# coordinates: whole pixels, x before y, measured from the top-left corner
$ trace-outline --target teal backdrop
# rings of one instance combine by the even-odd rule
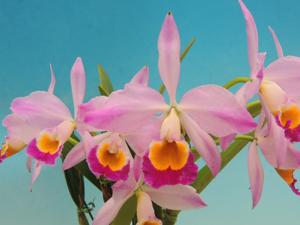
[[[194,37],[198,40],[182,64],[179,97],[185,91],[200,84],[216,83],[221,85],[236,76],[248,75],[246,39],[244,19],[237,0],[224,0],[164,1],[160,0],[146,1],[131,0],[125,1],[83,0],[27,0],[0,0],[0,118],[4,118],[9,112],[10,103],[16,96],[24,96],[35,90],[46,90],[50,79],[49,63],[53,64],[57,77],[56,94],[71,107],[69,72],[76,57],[81,56],[85,64],[88,86],[86,100],[98,94],[97,89],[98,78],[96,64],[102,64],[110,75],[115,87],[120,89],[143,65],[149,65],[151,73],[151,85],[157,88],[160,84],[157,66],[157,38],[165,15],[170,9],[174,13],[181,35],[182,49]],[[201,195],[208,204],[207,209],[188,211],[181,214],[178,224],[209,225],[227,224],[236,225],[270,224],[274,225],[291,224],[299,224],[300,198],[292,193],[271,167],[264,162],[265,174],[265,183],[263,195],[260,203],[255,210],[251,209],[251,197],[249,189],[247,166],[247,149],[245,149],[218,176]],[[76,209],[67,191],[60,163],[53,168],[45,167],[34,187],[33,192],[29,192],[30,176],[25,168],[25,153],[23,152],[0,165],[0,224],[7,225],[77,225]],[[274,60],[276,55],[272,39],[266,26],[271,25],[278,34],[286,54],[300,55],[300,0],[244,0],[256,19],[259,31],[260,49],[268,52],[267,62]],[[102,204],[101,196],[91,185],[87,184],[87,201],[95,200],[97,210]],[[0,127],[0,136],[5,137],[5,129]]]

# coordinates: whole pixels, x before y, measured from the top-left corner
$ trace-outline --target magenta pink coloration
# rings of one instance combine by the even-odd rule
[[[296,186],[297,181],[295,178],[293,182],[292,183],[292,184],[289,185],[291,189],[295,194],[300,196],[300,191],[296,188],[295,184]]]
[[[0,163],[2,163],[6,158],[6,154],[5,154],[1,156],[0,157]]]
[[[36,144],[36,139],[33,139],[29,144],[26,151],[29,156],[44,163],[48,165],[55,165],[56,159],[58,158],[63,147],[64,146],[60,146],[60,148],[58,152],[52,155],[48,153],[44,153],[39,150]]]
[[[299,142],[300,140],[300,126],[298,126],[295,128],[290,128],[291,122],[292,121],[288,121],[284,127],[280,121],[280,120],[279,116],[281,115],[277,115],[275,116],[276,122],[277,124],[284,129],[285,134],[286,138],[287,138],[292,142]]]
[[[151,162],[148,156],[149,155],[148,153],[144,156],[143,161],[143,169],[145,182],[155,188],[158,188],[165,185],[169,185],[182,184],[187,185],[192,183],[195,179],[197,175],[198,169],[197,165],[194,162],[194,158],[192,153],[190,151],[188,160],[185,166],[180,170],[175,171],[169,168],[169,169],[162,171],[157,170],[151,163]]]
[[[108,179],[114,181],[122,180],[126,180],[128,177],[130,166],[130,162],[127,163],[121,170],[117,171],[113,171],[108,167],[110,166],[105,166],[101,165],[97,157],[97,146],[90,151],[88,155],[87,160],[89,167],[91,170],[97,177],[102,176],[103,176]]]

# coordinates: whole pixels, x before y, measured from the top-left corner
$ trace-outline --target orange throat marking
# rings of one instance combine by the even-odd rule
[[[155,220],[149,220],[144,222],[143,221],[142,225],[161,225],[161,223],[159,221]]]
[[[189,148],[187,143],[183,141],[176,141],[171,142],[163,141],[158,141],[156,142],[152,142],[150,146],[149,157],[150,160],[153,166],[158,170],[168,170],[166,169],[170,168],[173,170],[179,170],[183,168],[186,164],[188,160],[189,154]]]
[[[293,129],[299,126],[300,124],[300,108],[296,105],[294,104],[287,107],[285,107],[281,110],[279,120],[280,118],[280,123],[285,127],[289,122],[291,123],[289,127],[289,128]],[[278,113],[278,112],[274,114],[277,115]]]
[[[46,133],[41,134],[37,141],[37,146],[40,151],[44,153],[52,155],[56,154],[59,150],[60,144],[59,140],[58,140],[54,137],[49,134],[50,133],[44,132]]]
[[[99,163],[105,167],[106,166],[107,166],[113,171],[120,171],[127,163],[127,159],[125,154],[123,150],[121,149],[120,149],[115,153],[113,153],[109,151],[110,146],[107,142],[99,147],[97,152],[97,156]]]

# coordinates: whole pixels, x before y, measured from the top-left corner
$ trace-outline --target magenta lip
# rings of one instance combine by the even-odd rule
[[[287,138],[292,142],[299,142],[300,140],[300,125],[297,127],[292,129],[291,127],[290,129],[291,121],[288,121],[285,126],[282,125],[279,118],[279,115],[277,115],[275,116],[276,122],[280,127],[284,129],[286,138]]]
[[[26,151],[28,155],[37,160],[43,162],[48,165],[55,165],[56,159],[58,158],[63,147],[63,145],[61,146],[60,147],[58,152],[52,155],[48,153],[44,153],[39,150],[36,144],[36,139],[33,139],[29,144]]]
[[[100,177],[98,176],[103,176],[108,179],[113,181],[122,180],[126,180],[128,177],[130,166],[130,162],[127,163],[121,170],[117,171],[113,171],[108,167],[110,166],[105,166],[101,165],[97,157],[97,146],[90,151],[90,152],[87,158],[87,161],[90,169],[93,173],[95,176]]]
[[[182,169],[178,170],[173,170],[170,168],[166,169],[168,170],[161,171],[157,170],[152,164],[149,158],[149,152],[144,156],[143,165],[143,169],[145,182],[155,188],[158,188],[165,185],[171,185],[182,184],[187,185],[192,183],[195,179],[197,175],[198,171],[198,167],[194,162],[194,157],[192,153],[190,151],[189,156],[189,157],[186,164]]]

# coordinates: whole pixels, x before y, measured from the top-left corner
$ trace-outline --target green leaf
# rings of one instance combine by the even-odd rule
[[[105,71],[103,67],[104,66],[98,65],[98,70],[100,81],[100,85],[98,87],[101,94],[102,95],[108,96],[113,91],[113,87],[109,77],[107,73]]]
[[[130,199],[126,201],[126,202],[120,210],[118,214],[114,220],[111,225],[130,225],[132,220],[136,213],[137,201],[136,195],[133,195]]]

